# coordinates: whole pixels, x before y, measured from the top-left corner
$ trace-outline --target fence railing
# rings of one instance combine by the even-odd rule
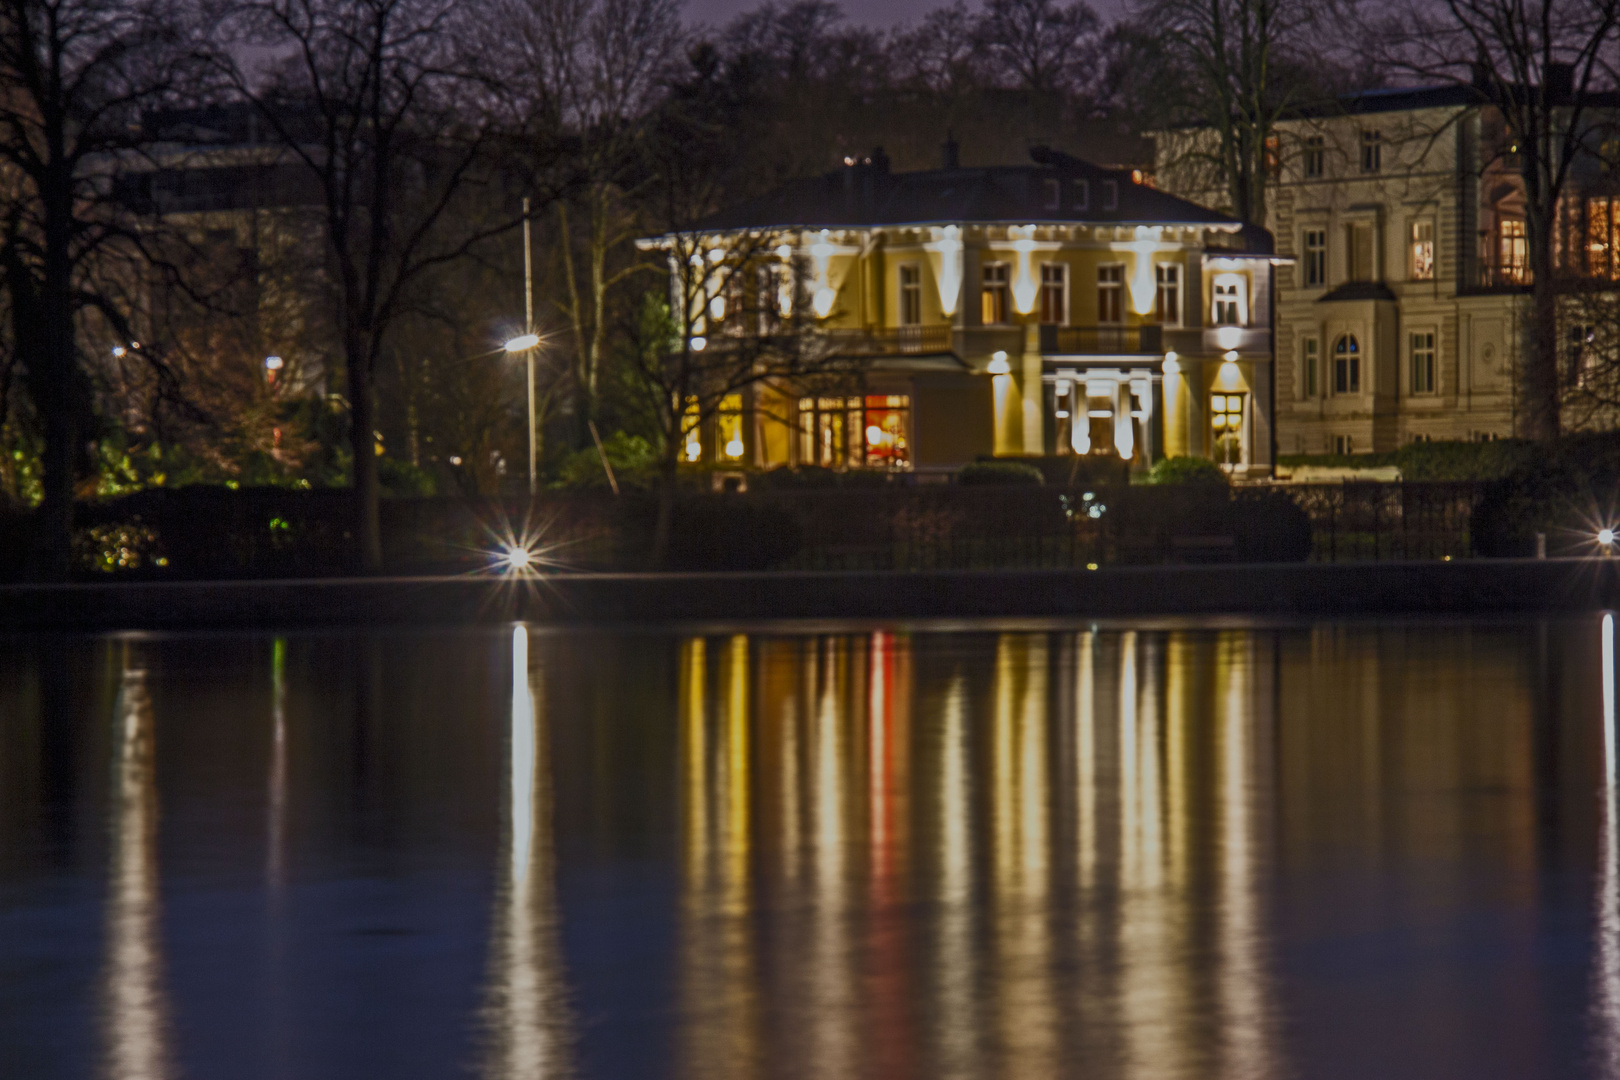
[[[1112,564],[1292,561],[1342,562],[1459,559],[1471,555],[1470,523],[1485,484],[1425,482],[1348,482],[1219,489],[1130,485],[993,487],[928,484],[761,490],[740,494],[684,495],[677,508],[671,549],[677,569],[916,570],[1081,567]],[[324,575],[356,572],[346,492],[158,490],[79,508],[79,531],[84,567],[182,577]],[[575,570],[646,569],[657,510],[652,495],[550,494],[536,500],[439,498],[383,500],[382,511],[384,568],[393,573],[461,572],[490,566],[494,555],[511,542],[537,548],[561,569]]]

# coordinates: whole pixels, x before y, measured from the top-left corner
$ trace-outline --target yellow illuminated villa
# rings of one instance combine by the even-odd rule
[[[777,264],[751,273],[773,318],[797,306],[830,351],[855,360],[838,386],[766,380],[728,398],[717,416],[687,436],[686,459],[754,469],[793,465],[943,472],[979,458],[1093,455],[1122,459],[1138,470],[1165,456],[1207,456],[1240,476],[1268,476],[1273,460],[1272,242],[1265,231],[1154,188],[1137,172],[1101,167],[1042,147],[1033,150],[1031,166],[963,168],[949,144],[944,169],[893,174],[882,151],[715,215],[684,236],[702,236],[695,248],[720,263],[726,251],[749,245]],[[745,319],[747,305],[706,298],[686,301],[688,341],[695,347],[720,347]],[[674,252],[680,238],[668,236],[643,243]]]

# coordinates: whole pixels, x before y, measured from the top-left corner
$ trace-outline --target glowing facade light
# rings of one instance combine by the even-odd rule
[[[264,365],[267,370],[273,372],[281,370],[284,366],[283,358],[278,355],[270,355],[265,358]]]
[[[1014,238],[1014,247],[1018,257],[1018,267],[1012,290],[1015,310],[1020,314],[1030,314],[1034,309],[1039,289],[1031,269],[1031,256],[1035,246],[1034,239],[1035,225],[1008,228],[1009,236]]]
[[[532,332],[509,339],[503,346],[505,352],[511,354],[520,353],[535,347],[539,344],[539,336]]]
[[[115,358],[121,358],[125,356],[127,351],[123,346],[115,346],[111,351],[111,355]]]
[[[958,306],[963,280],[963,245],[961,229],[955,225],[948,225],[936,231],[937,240],[927,246],[929,250],[939,252],[940,262],[937,283],[943,315],[948,318],[954,316]]]
[[[1241,343],[1243,331],[1239,326],[1223,326],[1216,329],[1215,333],[1216,343],[1218,347],[1224,350],[1236,350]]]
[[[1235,364],[1239,358],[1239,354],[1234,350],[1229,350],[1223,354],[1223,364]]]
[[[993,355],[987,369],[990,374],[998,376],[1010,375],[1011,371],[1009,360],[1006,352],[998,350]]]
[[[726,310],[726,299],[724,295],[717,295],[711,298],[708,307],[710,317],[716,321],[720,321],[725,318]]]
[[[785,261],[791,259],[792,255],[792,250],[790,246],[786,244],[782,244],[776,248],[775,253],[777,257]]]
[[[1161,229],[1138,225],[1135,231],[1135,239],[1130,246],[1136,255],[1134,271],[1129,286],[1133,310],[1137,315],[1144,316],[1150,314],[1154,309],[1156,298],[1156,281],[1154,275],[1153,255],[1158,249]]]
[[[1163,361],[1162,368],[1163,374],[1169,376],[1178,375],[1181,371],[1178,354],[1173,350],[1166,353]]]
[[[1597,536],[1597,541],[1601,547],[1607,550],[1612,548],[1615,542],[1616,534],[1614,530],[1609,528],[1605,528],[1598,531]]]
[[[827,285],[823,285],[816,290],[813,299],[813,308],[818,318],[826,318],[831,312],[836,295],[833,289]]]

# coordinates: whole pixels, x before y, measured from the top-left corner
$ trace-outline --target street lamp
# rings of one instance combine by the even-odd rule
[[[529,473],[529,492],[531,499],[537,494],[537,468],[534,351],[540,342],[534,330],[530,211],[530,199],[522,199],[522,220],[524,271],[525,333],[507,341],[503,347],[508,354],[525,353],[527,376]]]

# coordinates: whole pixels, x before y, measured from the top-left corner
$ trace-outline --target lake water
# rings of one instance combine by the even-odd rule
[[[412,633],[67,638],[0,641],[0,1075],[31,1078],[674,1077],[1563,1077],[1620,1075],[1620,844],[1617,840],[1612,642],[1596,616],[1555,622],[1350,624],[1286,627],[1085,626],[1010,632],[989,628],[635,634],[504,628]]]

